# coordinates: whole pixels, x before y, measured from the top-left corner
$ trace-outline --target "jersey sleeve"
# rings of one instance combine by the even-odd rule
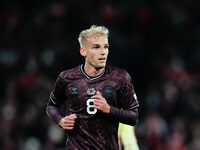
[[[138,119],[138,109],[139,105],[134,89],[130,75],[126,72],[122,75],[121,82],[121,87],[119,91],[118,92],[118,107],[110,106],[110,114],[114,120],[119,122],[134,126],[137,123]]]
[[[50,103],[58,107],[60,107],[64,102],[66,98],[65,89],[66,82],[65,81],[63,75],[62,77],[62,72],[58,77],[55,84],[54,90],[50,93],[49,100]]]
[[[133,110],[138,108],[139,106],[139,105],[135,91],[133,85],[130,75],[129,76],[128,72],[125,72],[123,76],[122,77],[122,81],[119,99],[119,104],[120,102],[119,107],[120,105],[122,109],[127,110]]]
[[[65,85],[66,83],[62,75],[62,72],[58,77],[55,83],[55,86],[53,90],[50,94],[46,109],[46,112],[49,118],[56,123],[59,124],[60,119],[63,117],[62,114],[62,112],[61,107],[64,102],[65,102],[66,98],[65,89]]]

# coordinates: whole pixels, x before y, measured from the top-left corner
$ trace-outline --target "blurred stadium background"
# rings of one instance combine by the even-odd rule
[[[83,60],[79,54],[78,36],[79,32],[93,24],[104,25],[110,29],[110,53],[108,63],[126,69],[132,77],[135,88],[140,104],[140,120],[135,130],[139,145],[141,150],[200,150],[200,123],[199,119],[200,111],[200,38],[200,10],[197,1],[193,0],[122,0],[58,0],[23,0],[19,1],[11,0],[1,0],[0,5],[0,123],[0,150],[61,150],[65,142],[64,133],[61,129],[55,126],[47,117],[45,113],[45,108],[49,93],[52,89],[57,75],[63,70],[79,65]]]

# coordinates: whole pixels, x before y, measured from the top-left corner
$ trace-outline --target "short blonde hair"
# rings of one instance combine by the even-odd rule
[[[81,48],[83,47],[83,43],[87,40],[87,38],[94,36],[106,36],[108,39],[109,33],[109,32],[107,28],[103,26],[92,25],[89,29],[83,30],[79,35],[78,40]]]

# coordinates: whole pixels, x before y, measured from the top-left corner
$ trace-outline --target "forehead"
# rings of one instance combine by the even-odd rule
[[[91,36],[87,38],[87,43],[90,44],[108,44],[108,38],[106,36],[102,35],[97,35],[95,36]]]

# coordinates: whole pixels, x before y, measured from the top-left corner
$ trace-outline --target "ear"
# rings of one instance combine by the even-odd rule
[[[84,50],[86,49],[80,48],[80,53],[84,58],[86,56],[87,52]]]

